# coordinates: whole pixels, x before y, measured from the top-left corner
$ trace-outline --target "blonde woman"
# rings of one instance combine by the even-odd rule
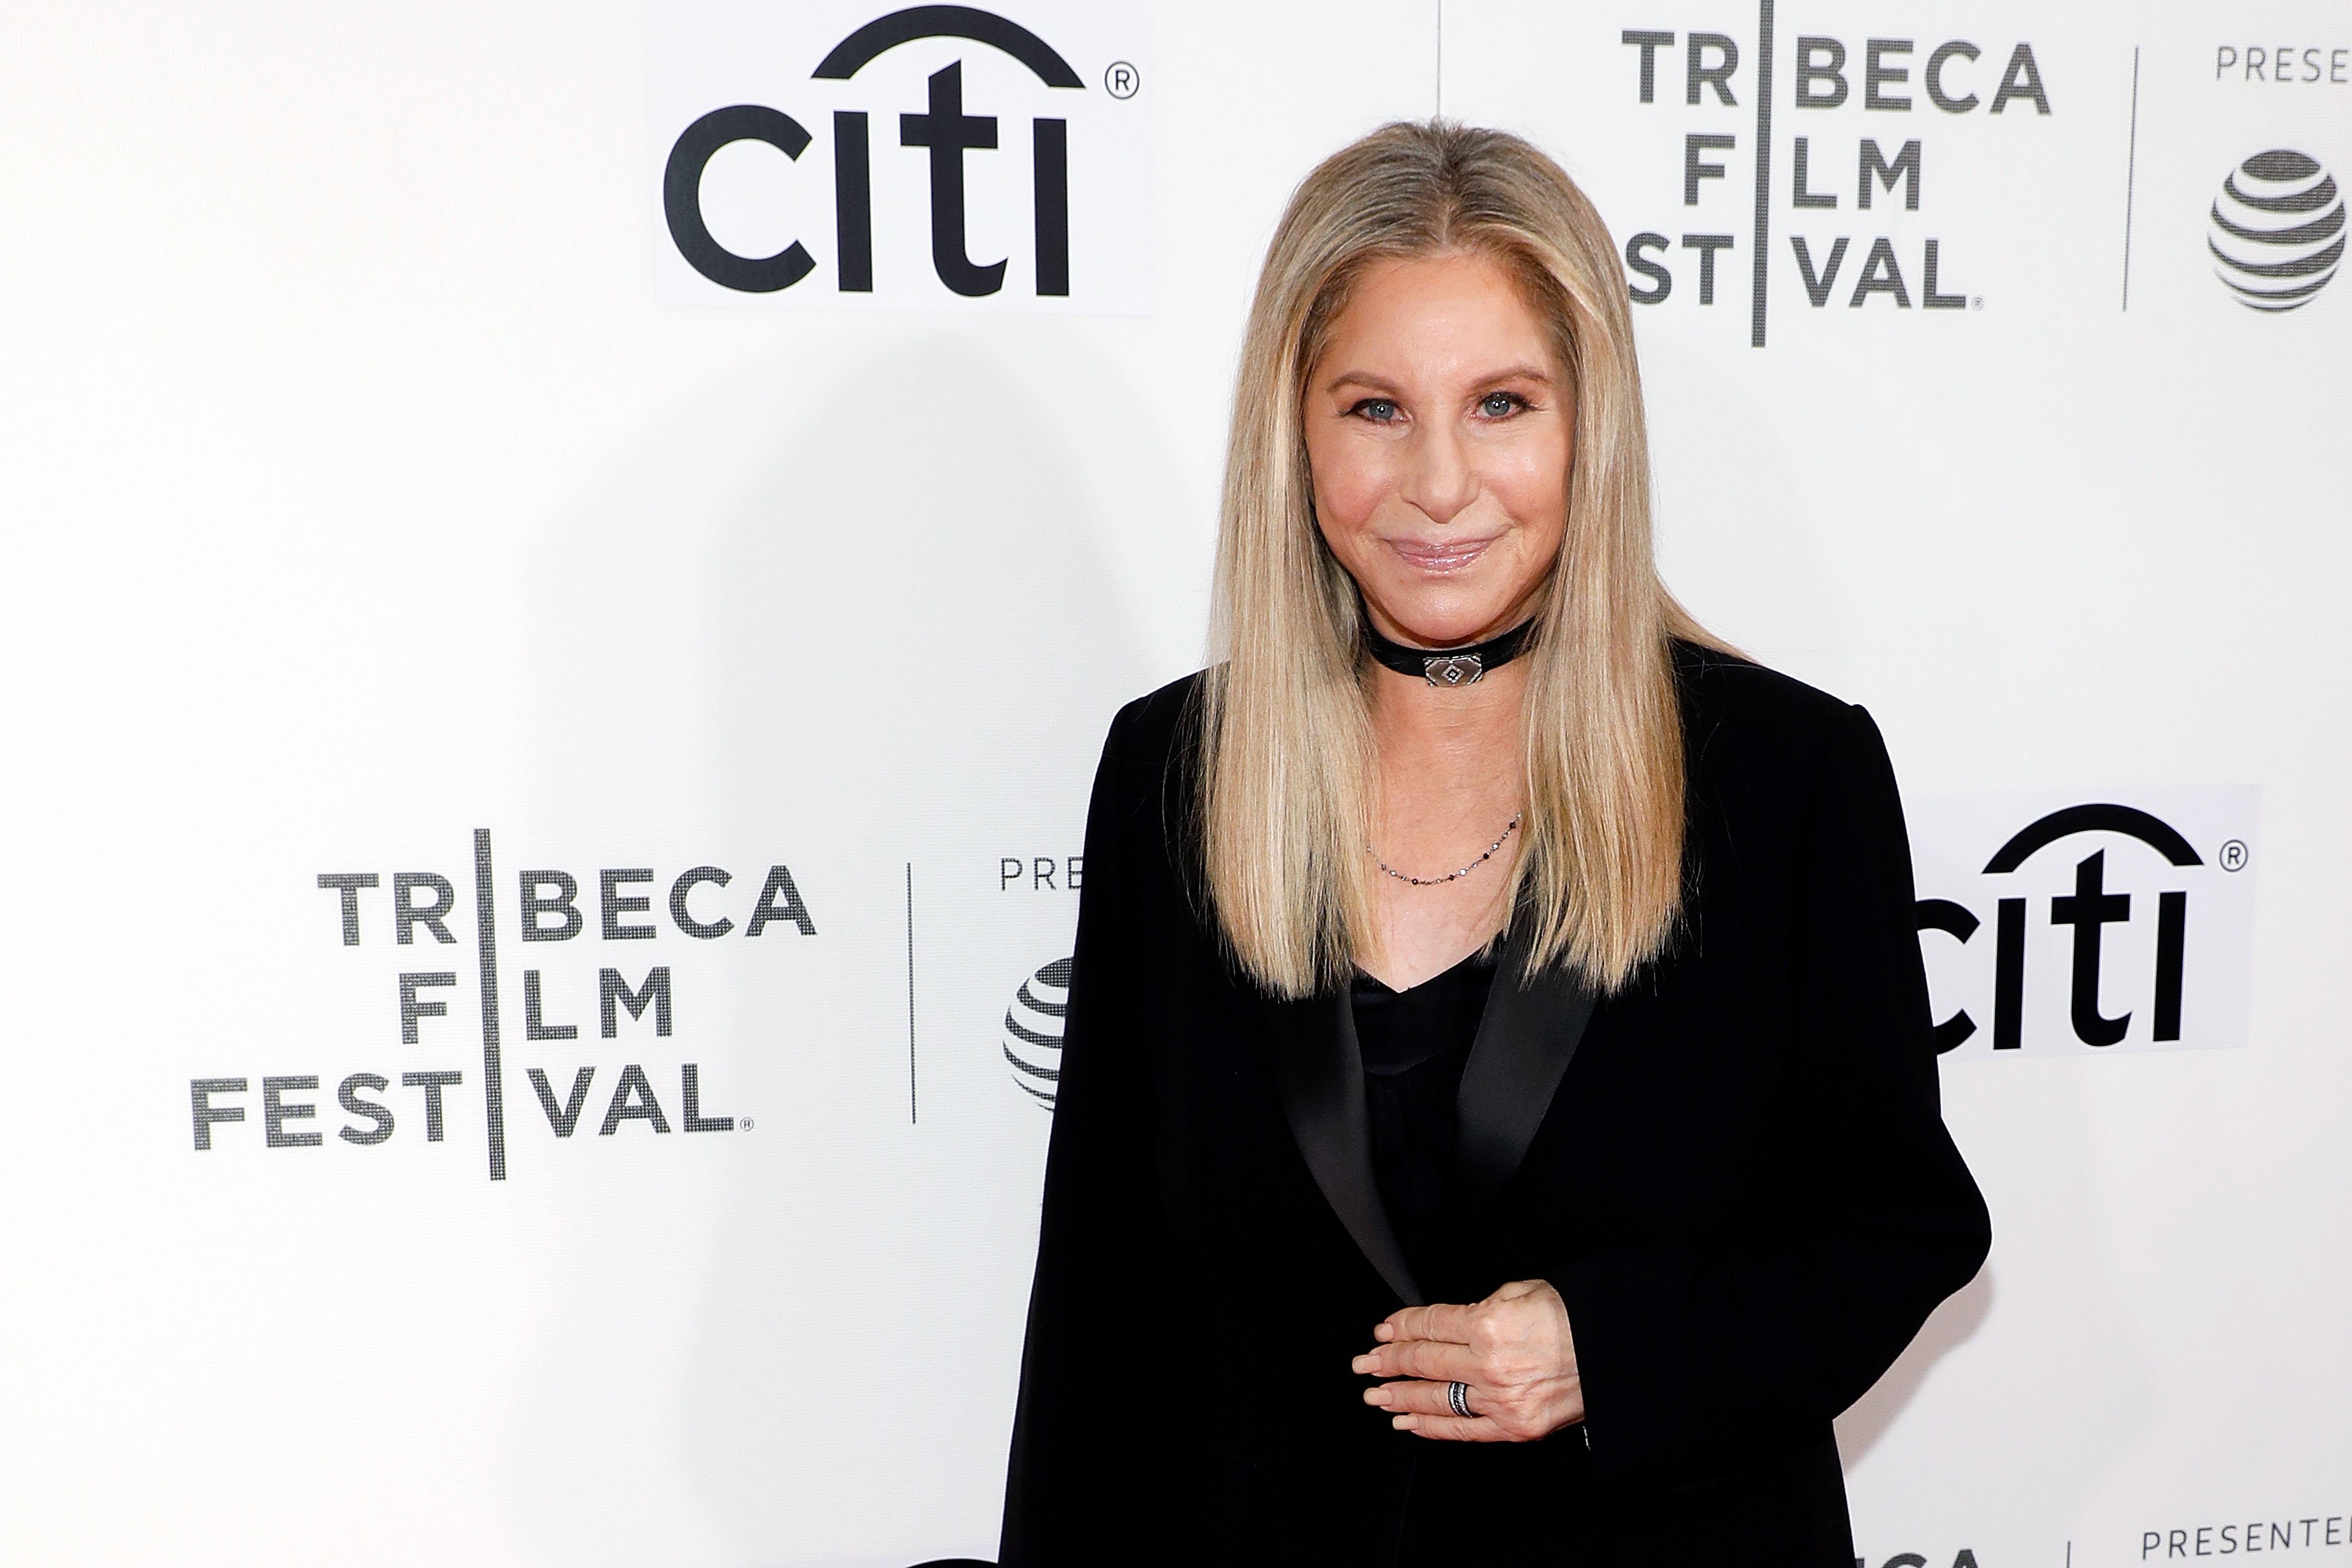
[[[1332,156],[1299,186],[1271,245],[1246,331],[1229,450],[1214,593],[1221,662],[1121,711],[1098,771],[1002,1544],[1003,1564],[1822,1564],[1853,1561],[1832,1419],[1881,1375],[1937,1303],[1972,1277],[1990,1247],[1987,1211],[1941,1121],[1906,834],[1886,752],[1867,713],[1742,659],[1706,636],[1665,593],[1652,564],[1643,416],[1624,284],[1605,226],[1559,168],[1516,137],[1440,122],[1391,125]]]

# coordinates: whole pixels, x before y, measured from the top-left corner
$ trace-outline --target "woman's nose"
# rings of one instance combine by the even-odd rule
[[[1402,496],[1436,524],[1445,524],[1468,505],[1477,492],[1476,479],[1458,432],[1449,427],[1423,428],[1413,443]]]

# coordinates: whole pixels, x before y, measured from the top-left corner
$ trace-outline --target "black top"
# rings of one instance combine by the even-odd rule
[[[1374,1172],[1382,1202],[1415,1276],[1436,1278],[1449,1202],[1449,1181],[1456,1146],[1456,1100],[1461,1079],[1486,1005],[1495,968],[1491,956],[1476,952],[1438,975],[1399,993],[1361,970],[1355,975],[1350,1001],[1365,1072],[1366,1105]]]
[[[1990,1240],[1985,1206],[1939,1115],[1937,1060],[1901,804],[1886,751],[1868,713],[1743,659],[1682,644],[1674,663],[1687,762],[1686,894],[1676,940],[1619,990],[1599,998],[1557,965],[1522,977],[1507,943],[1460,1083],[1454,1174],[1465,1199],[1423,1268],[1406,1266],[1375,1175],[1367,1081],[1349,988],[1277,1000],[1234,968],[1199,879],[1197,676],[1129,705],[1113,724],[1095,785],[999,1557],[1006,1568],[1363,1568],[1417,1554],[1406,1532],[1420,1518],[1452,1561],[1581,1568],[1833,1567],[1854,1560],[1832,1420],[1885,1372],[1937,1304],[1975,1275]],[[1396,1431],[1349,1363],[1404,1301],[1465,1302],[1528,1279],[1549,1281],[1567,1303],[1589,1415],[1577,1441],[1446,1443]],[[1154,1398],[1138,1373],[1173,1353],[1210,1392]]]

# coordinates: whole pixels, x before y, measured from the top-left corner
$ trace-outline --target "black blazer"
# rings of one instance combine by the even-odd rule
[[[1885,1372],[1937,1303],[1973,1277],[1990,1245],[1988,1212],[1941,1121],[1907,843],[1890,763],[1868,714],[1754,664],[1679,645],[1675,660],[1689,763],[1686,905],[1680,938],[1619,994],[1600,999],[1559,972],[1522,991],[1503,963],[1460,1089],[1459,1187],[1472,1198],[1441,1278],[1412,1279],[1373,1182],[1360,1063],[1345,993],[1284,1005],[1236,973],[1202,912],[1188,822],[1196,675],[1129,705],[1113,723],[1092,797],[1083,894],[1001,1542],[1005,1568],[1066,1564],[1804,1564],[1844,1568],[1853,1561],[1832,1421]],[[1534,1444],[1450,1444],[1394,1432],[1349,1367],[1379,1321],[1405,1302],[1473,1300],[1519,1279],[1549,1279],[1566,1300],[1587,1398],[1588,1422]]]

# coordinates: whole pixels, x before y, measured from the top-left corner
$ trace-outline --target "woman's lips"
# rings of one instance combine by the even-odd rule
[[[1494,542],[1493,537],[1481,539],[1422,542],[1407,540],[1389,540],[1388,544],[1407,564],[1423,572],[1441,574],[1460,570],[1476,561]]]

